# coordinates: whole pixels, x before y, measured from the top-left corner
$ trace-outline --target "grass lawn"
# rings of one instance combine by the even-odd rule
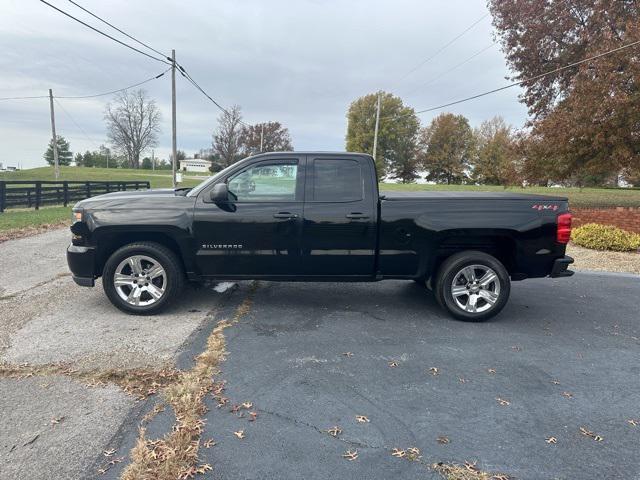
[[[154,171],[150,170],[93,168],[75,167],[63,167],[60,167],[60,181],[145,181],[149,181],[152,188],[164,188],[171,187],[172,183],[171,171],[163,170],[158,170]],[[53,167],[41,167],[32,169],[22,170],[14,172],[0,172],[0,180],[26,180],[24,181],[46,180],[55,181]],[[180,185],[188,187],[194,186],[203,181],[199,179],[185,178]],[[202,180],[207,176],[201,176]],[[191,177],[192,173],[187,176]]]
[[[34,227],[39,227],[52,224],[60,224],[67,222],[70,226],[71,220],[71,207],[44,207],[38,210],[32,209],[18,209],[5,211],[0,216],[0,232],[4,232]]]
[[[617,206],[640,207],[640,190],[636,189],[578,188],[564,188],[530,187],[525,188],[513,187],[505,189],[500,186],[449,185],[402,184],[382,183],[379,188],[383,191],[444,191],[448,190],[463,191],[500,191],[563,196],[568,197],[571,207],[613,207]]]

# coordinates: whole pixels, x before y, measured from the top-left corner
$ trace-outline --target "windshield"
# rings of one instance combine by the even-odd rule
[[[236,166],[236,164],[232,164],[224,169],[209,177],[189,191],[186,196],[190,197],[194,197],[198,195],[207,185],[211,184],[215,184],[219,178],[223,177],[232,167]]]

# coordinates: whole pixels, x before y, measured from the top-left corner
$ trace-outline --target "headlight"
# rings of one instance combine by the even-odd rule
[[[81,209],[73,209],[72,212],[72,224],[74,224],[78,222],[82,222],[83,218],[83,210]]]

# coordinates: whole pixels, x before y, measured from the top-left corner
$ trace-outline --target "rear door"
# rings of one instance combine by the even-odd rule
[[[367,158],[355,156],[307,155],[307,178],[305,192],[304,219],[302,237],[302,253],[304,274],[311,276],[355,276],[370,277],[374,275],[376,238],[377,208],[376,192],[374,188],[375,176]]]
[[[207,194],[199,195],[194,215],[194,232],[197,242],[197,261],[202,274],[222,278],[226,276],[239,277],[296,275],[301,273],[300,243],[303,209],[304,171],[302,158],[288,157],[281,159],[270,159],[253,163],[223,179],[228,185],[230,199],[229,203],[218,205],[207,201]]]

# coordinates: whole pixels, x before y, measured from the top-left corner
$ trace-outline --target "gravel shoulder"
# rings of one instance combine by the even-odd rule
[[[575,262],[570,269],[583,270],[602,271],[640,274],[640,254],[631,252],[620,252],[600,251],[588,249],[570,243],[567,247],[567,254],[573,257]]]

